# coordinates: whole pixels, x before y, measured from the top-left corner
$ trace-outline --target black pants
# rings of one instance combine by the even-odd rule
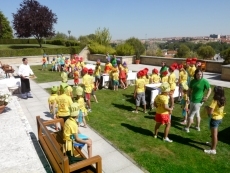
[[[24,94],[31,91],[30,87],[30,83],[29,79],[25,79],[21,78],[21,93]]]

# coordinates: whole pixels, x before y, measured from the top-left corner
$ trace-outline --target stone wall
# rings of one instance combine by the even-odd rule
[[[230,81],[230,65],[222,65],[222,66],[221,70],[222,68],[221,79],[224,80]]]

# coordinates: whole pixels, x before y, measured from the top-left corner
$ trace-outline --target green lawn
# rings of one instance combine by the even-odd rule
[[[200,172],[205,173],[216,172],[227,173],[230,169],[230,126],[229,128],[230,120],[228,112],[230,112],[230,108],[226,106],[225,111],[227,113],[219,129],[219,142],[217,148],[217,155],[208,155],[203,152],[203,150],[209,148],[204,142],[211,140],[208,125],[208,119],[206,115],[202,115],[201,131],[199,132],[191,128],[189,133],[182,131],[182,126],[179,122],[182,120],[180,104],[176,104],[172,117],[172,126],[168,137],[173,140],[173,143],[166,143],[162,141],[164,126],[160,126],[160,138],[156,139],[153,138],[153,131],[155,123],[154,119],[154,109],[145,115],[140,108],[138,115],[131,112],[134,108],[134,104],[133,93],[134,87],[130,87],[126,90],[120,89],[119,91],[107,90],[102,90],[96,91],[96,93],[99,103],[95,103],[92,98],[92,113],[89,113],[89,119],[88,124],[109,141],[117,148],[126,154],[151,173],[179,173],[193,173]],[[230,95],[230,89],[226,89],[226,96]],[[230,101],[230,98],[227,98],[227,105]],[[212,95],[209,100],[206,104],[207,104],[211,101]]]
[[[0,50],[7,49],[17,49],[32,48],[39,48],[39,44],[0,44]],[[57,48],[64,47],[66,46],[56,45],[46,44],[42,44],[42,47],[45,48]]]

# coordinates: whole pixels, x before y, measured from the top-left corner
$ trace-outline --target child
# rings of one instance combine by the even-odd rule
[[[64,70],[61,74],[62,82],[66,82],[67,84],[68,80],[68,76],[67,71],[65,68]]]
[[[167,83],[162,83],[161,87],[160,85],[161,90],[161,94],[157,95],[154,101],[154,105],[156,108],[156,112],[155,119],[156,123],[155,128],[155,133],[154,138],[157,138],[158,132],[160,126],[165,124],[166,126],[164,132],[164,136],[163,141],[168,142],[174,142],[168,138],[168,134],[170,129],[171,124],[170,123],[170,116],[172,113],[173,108],[169,108],[168,103],[169,103],[169,99],[168,97],[170,90],[170,85]]]
[[[101,69],[100,63],[100,59],[98,59],[96,63],[95,72],[94,70],[95,81],[96,89],[98,90],[99,85],[100,83]]]
[[[54,72],[52,71],[57,71],[55,70],[55,66],[56,62],[54,57],[51,63],[52,64],[52,68],[51,71]]]
[[[182,64],[181,63],[178,67],[179,71],[179,93],[178,102],[180,102],[182,97],[183,97],[183,94],[182,87],[185,83],[187,85],[188,74],[187,73],[184,68]]]
[[[160,83],[161,78],[160,77],[158,74],[158,71],[155,67],[152,71],[152,74],[150,78],[150,83],[153,84]]]
[[[162,75],[161,82],[164,83],[168,82],[168,71],[167,70],[163,72],[162,71]]]
[[[125,81],[123,81],[125,85],[125,88],[129,87],[128,86],[127,77],[128,79],[128,74],[129,70],[127,66],[127,64],[124,60],[124,63],[122,65],[125,70],[126,77]]]
[[[91,158],[92,156],[92,140],[88,138],[83,140],[83,139],[80,138],[78,134],[79,134],[78,125],[77,127],[76,118],[77,118],[79,113],[79,109],[80,109],[78,104],[76,103],[72,103],[70,107],[70,115],[68,119],[66,121],[64,125],[63,136],[64,141],[66,141],[66,147],[67,145],[66,151],[71,151],[71,155],[73,155],[73,143],[76,142],[83,144],[87,144],[88,156],[88,158]],[[71,137],[72,135],[73,137],[73,138]],[[74,142],[72,141],[73,139],[74,141]]]
[[[116,64],[115,66],[114,64],[115,68],[113,68],[112,75],[113,84],[113,88],[114,92],[116,90],[118,90],[119,82],[119,75],[118,71],[116,67]]]
[[[93,73],[94,73],[92,69],[90,69],[89,68],[88,73],[91,77],[91,86],[92,90],[91,94],[94,98],[96,103],[98,103],[97,97],[96,97],[95,93],[95,89],[96,89],[94,84],[94,80]]]
[[[88,74],[88,70],[85,66],[82,71],[83,75],[84,75],[82,79],[82,83],[84,87],[85,97],[86,103],[88,108],[88,112],[92,112],[91,108],[91,104],[90,100],[91,96],[90,98],[92,90],[91,86],[92,88],[92,82],[91,84],[92,79],[90,75]]]
[[[174,106],[174,97],[173,97],[176,86],[176,76],[174,72],[175,68],[176,70],[177,64],[172,64],[169,68],[169,73],[170,73],[168,77],[168,82],[170,86],[170,91],[169,95],[170,99],[170,104],[169,104],[172,109]]]
[[[141,77],[143,77],[145,72],[141,70],[141,72],[140,70],[137,74],[137,78],[135,82],[134,99],[135,97],[136,103],[136,108],[133,112],[132,110],[133,113],[138,113],[138,106],[139,108],[140,104],[141,101],[144,107],[144,113],[147,113],[146,108],[145,90],[145,80]]]
[[[186,125],[187,123],[188,109],[189,103],[188,90],[188,86],[185,84],[183,84],[182,87],[183,92],[183,96],[181,101],[182,115],[184,118],[184,119],[181,123],[181,124]]]
[[[48,99],[49,108],[50,112],[53,116],[53,119],[56,119],[57,118],[57,114],[58,106],[56,103],[56,98],[58,97],[57,93],[58,89],[56,86],[53,86],[51,89],[51,95]],[[58,125],[56,122],[55,127],[55,129],[58,130]]]
[[[150,80],[148,74],[148,70],[150,69],[146,68],[144,70],[143,68],[144,76],[142,77],[145,81],[145,85],[149,84]]]
[[[211,149],[209,150],[204,150],[205,153],[210,154],[216,154],[216,148],[218,140],[218,127],[222,122],[222,120],[224,116],[224,108],[226,101],[225,95],[224,92],[224,88],[220,86],[215,86],[214,89],[214,96],[211,104],[208,108],[207,106],[207,112],[209,116],[210,120],[210,127],[212,140],[211,143]]]
[[[122,88],[125,89],[126,89],[126,77],[127,79],[126,75],[126,71],[122,64],[119,64],[118,69],[119,67],[119,81],[121,85]]]
[[[42,62],[42,71],[46,69],[47,67],[46,61],[47,63],[46,55],[43,55]]]
[[[85,115],[86,117],[88,113],[86,107],[85,109],[85,104],[84,99],[82,95],[83,95],[83,88],[79,86],[77,86],[76,91],[77,99],[76,101],[79,105],[80,110],[83,116],[82,118],[83,122],[84,125],[81,127],[87,128],[86,124]],[[80,123],[79,121],[79,127],[80,125],[81,121]]]
[[[74,75],[73,73],[74,79],[74,83],[76,87],[79,83],[79,79],[80,75],[78,69],[76,69],[78,68],[74,69]]]

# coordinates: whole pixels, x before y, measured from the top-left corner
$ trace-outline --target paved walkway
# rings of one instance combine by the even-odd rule
[[[1,133],[0,150],[1,154],[0,161],[0,168],[1,172],[51,172],[50,167],[37,141],[37,133],[36,116],[40,115],[42,119],[47,120],[52,119],[49,113],[47,100],[50,95],[43,89],[52,87],[54,85],[59,85],[61,82],[53,82],[38,84],[31,80],[31,85],[32,93],[34,97],[26,100],[14,97],[12,102],[8,106],[7,110],[2,114],[0,116],[0,135]],[[100,155],[102,158],[102,164],[103,172],[108,173],[114,172],[125,173],[135,173],[148,172],[140,168],[126,155],[121,153],[95,131],[89,127],[90,128],[81,128],[81,132],[91,137],[93,141],[93,155]],[[212,85],[218,85],[226,87],[229,87],[229,82],[223,81],[220,80],[220,74],[211,73],[205,72],[203,77],[207,78]],[[160,69],[160,67],[140,64],[139,65],[131,64],[128,68],[133,71],[138,71],[144,68],[148,68],[150,71],[154,68]],[[73,84],[73,80],[69,80],[69,84]],[[86,147],[82,150],[86,155]],[[86,63],[96,64],[94,62],[89,62]],[[17,66],[15,65],[14,67],[17,72]]]

